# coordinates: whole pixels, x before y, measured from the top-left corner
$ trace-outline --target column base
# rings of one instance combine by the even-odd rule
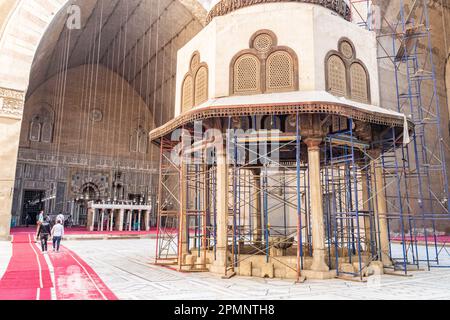
[[[314,250],[313,257],[313,262],[311,266],[311,270],[314,271],[323,272],[327,272],[330,270],[328,265],[326,264],[325,259],[325,254],[323,249],[312,249]]]
[[[383,254],[382,257],[381,261],[384,266],[387,267],[392,267],[393,265],[393,264],[390,258],[389,257],[389,256]]]
[[[226,254],[224,250],[217,250],[216,255],[216,260],[213,261],[210,266],[209,268],[209,272],[223,275],[227,275],[225,273],[225,268],[226,260],[225,262],[226,256]]]
[[[209,270],[212,273],[220,274],[224,275],[225,273],[225,268],[224,264],[220,263],[218,263],[214,262],[214,263],[210,265]]]
[[[305,277],[306,279],[321,280],[331,279],[335,278],[337,274],[336,271],[337,270],[322,271],[310,270],[302,270],[301,273],[302,277]]]

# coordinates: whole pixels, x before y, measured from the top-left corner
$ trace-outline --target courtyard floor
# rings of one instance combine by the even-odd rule
[[[28,274],[39,267],[41,274],[50,289],[49,296],[31,296],[27,299],[105,299],[142,300],[227,299],[231,300],[290,299],[450,299],[450,268],[436,268],[429,271],[420,271],[412,272],[412,277],[406,277],[386,275],[379,277],[371,277],[367,283],[339,280],[314,281],[310,280],[298,285],[291,280],[280,280],[240,277],[235,277],[226,280],[210,273],[181,273],[152,264],[155,251],[155,239],[105,240],[76,240],[63,242],[65,247],[61,253],[49,253],[48,257],[42,258],[37,246],[34,242],[26,243],[25,239],[22,244],[25,251],[20,255],[12,249],[13,245],[9,242],[0,242],[0,300],[2,291],[8,284],[8,278],[20,277],[21,269]],[[450,266],[450,256],[444,251],[444,263]],[[36,261],[40,261],[40,265],[27,263],[24,256]],[[28,264],[20,266],[20,261]],[[46,271],[50,275],[47,280]],[[33,288],[37,285],[28,284]],[[24,282],[18,282],[24,287]]]

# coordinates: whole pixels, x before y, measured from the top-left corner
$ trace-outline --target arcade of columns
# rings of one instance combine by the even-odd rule
[[[150,231],[150,224],[151,206],[141,205],[102,204],[89,203],[87,226],[89,231],[137,231]]]

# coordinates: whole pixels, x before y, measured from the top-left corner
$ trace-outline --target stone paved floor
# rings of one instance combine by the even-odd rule
[[[107,241],[72,241],[63,243],[69,248],[74,251],[92,267],[115,294],[121,299],[139,299],[143,300],[158,299],[180,300],[187,299],[229,299],[233,300],[258,299],[450,299],[450,269],[439,268],[428,271],[414,272],[412,277],[403,277],[386,275],[380,278],[369,278],[369,283],[361,283],[341,280],[313,281],[308,281],[302,284],[295,284],[289,280],[275,280],[240,277],[236,277],[226,280],[208,273],[198,273],[190,274],[180,273],[164,268],[152,265],[155,249],[155,240],[111,240]]]

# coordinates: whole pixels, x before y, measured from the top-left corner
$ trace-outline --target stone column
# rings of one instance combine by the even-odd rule
[[[129,210],[128,217],[128,221],[129,225],[128,227],[128,231],[132,231],[132,227],[133,219],[132,221],[133,214],[133,210]]]
[[[117,209],[113,209],[113,213],[115,225],[114,226],[114,231],[120,231],[120,226],[121,218],[120,220],[121,210]]]
[[[92,232],[94,231],[95,219],[95,209],[89,208],[87,214],[87,223],[88,231]]]
[[[387,207],[384,184],[383,174],[383,170],[380,158],[381,154],[381,150],[373,150],[369,153],[372,158],[370,165],[371,165],[372,195],[373,194],[375,198],[374,204],[375,218],[375,224],[376,222],[379,236],[377,239],[378,246],[381,256],[381,260],[385,266],[391,266],[392,264],[389,254],[389,234],[388,230]]]
[[[320,172],[320,145],[323,140],[319,138],[310,138],[305,140],[308,147],[308,158],[309,180],[311,203],[312,234],[313,250],[313,262],[311,268],[313,271],[324,272],[330,271],[326,263],[325,232],[323,207],[322,190]]]
[[[124,209],[120,209],[118,219],[119,217],[118,222],[118,226],[116,226],[116,230],[121,231],[123,231],[124,219],[125,214],[125,210]]]
[[[110,218],[110,222],[109,220],[110,225],[109,230],[110,232],[114,231],[114,209],[111,209],[110,212],[109,216]]]
[[[262,216],[261,203],[261,179],[260,175],[261,173],[261,169],[256,169],[252,171],[253,175],[252,179],[253,197],[253,210],[255,210],[254,217],[252,217],[253,221],[253,228],[255,229],[253,233],[254,237],[254,241],[259,244],[261,244],[262,238],[262,227],[261,223],[262,219],[261,214]]]
[[[371,197],[369,193],[369,182],[367,178],[368,171],[366,167],[365,169],[361,170],[362,197],[362,202],[363,204],[362,209],[365,215],[363,220],[364,226],[365,239],[366,251],[370,251],[371,236],[371,226],[370,207]]]
[[[187,188],[186,184],[187,168],[183,162],[181,165],[180,183],[179,188],[180,200],[181,204],[179,210],[179,226],[178,224],[179,236],[178,252],[179,258],[179,265],[180,271],[182,268],[182,264],[184,264],[186,255],[188,255],[188,238],[187,236],[188,228],[186,211],[187,209]],[[182,161],[185,160],[181,156]]]
[[[104,216],[105,218],[104,212],[105,214],[104,209],[100,209],[101,214],[100,221],[100,228],[99,228],[100,230],[98,231],[104,231]]]
[[[216,259],[213,263],[210,270],[212,272],[225,274],[227,254],[227,246],[228,238],[227,240],[228,218],[228,191],[228,167],[225,150],[218,150],[217,155],[217,187],[216,195],[217,207],[216,226],[217,230]]]
[[[139,210],[138,217],[138,231],[141,231],[141,222],[142,214],[142,210]]]
[[[144,215],[145,223],[145,231],[150,231],[150,210],[146,210]]]

